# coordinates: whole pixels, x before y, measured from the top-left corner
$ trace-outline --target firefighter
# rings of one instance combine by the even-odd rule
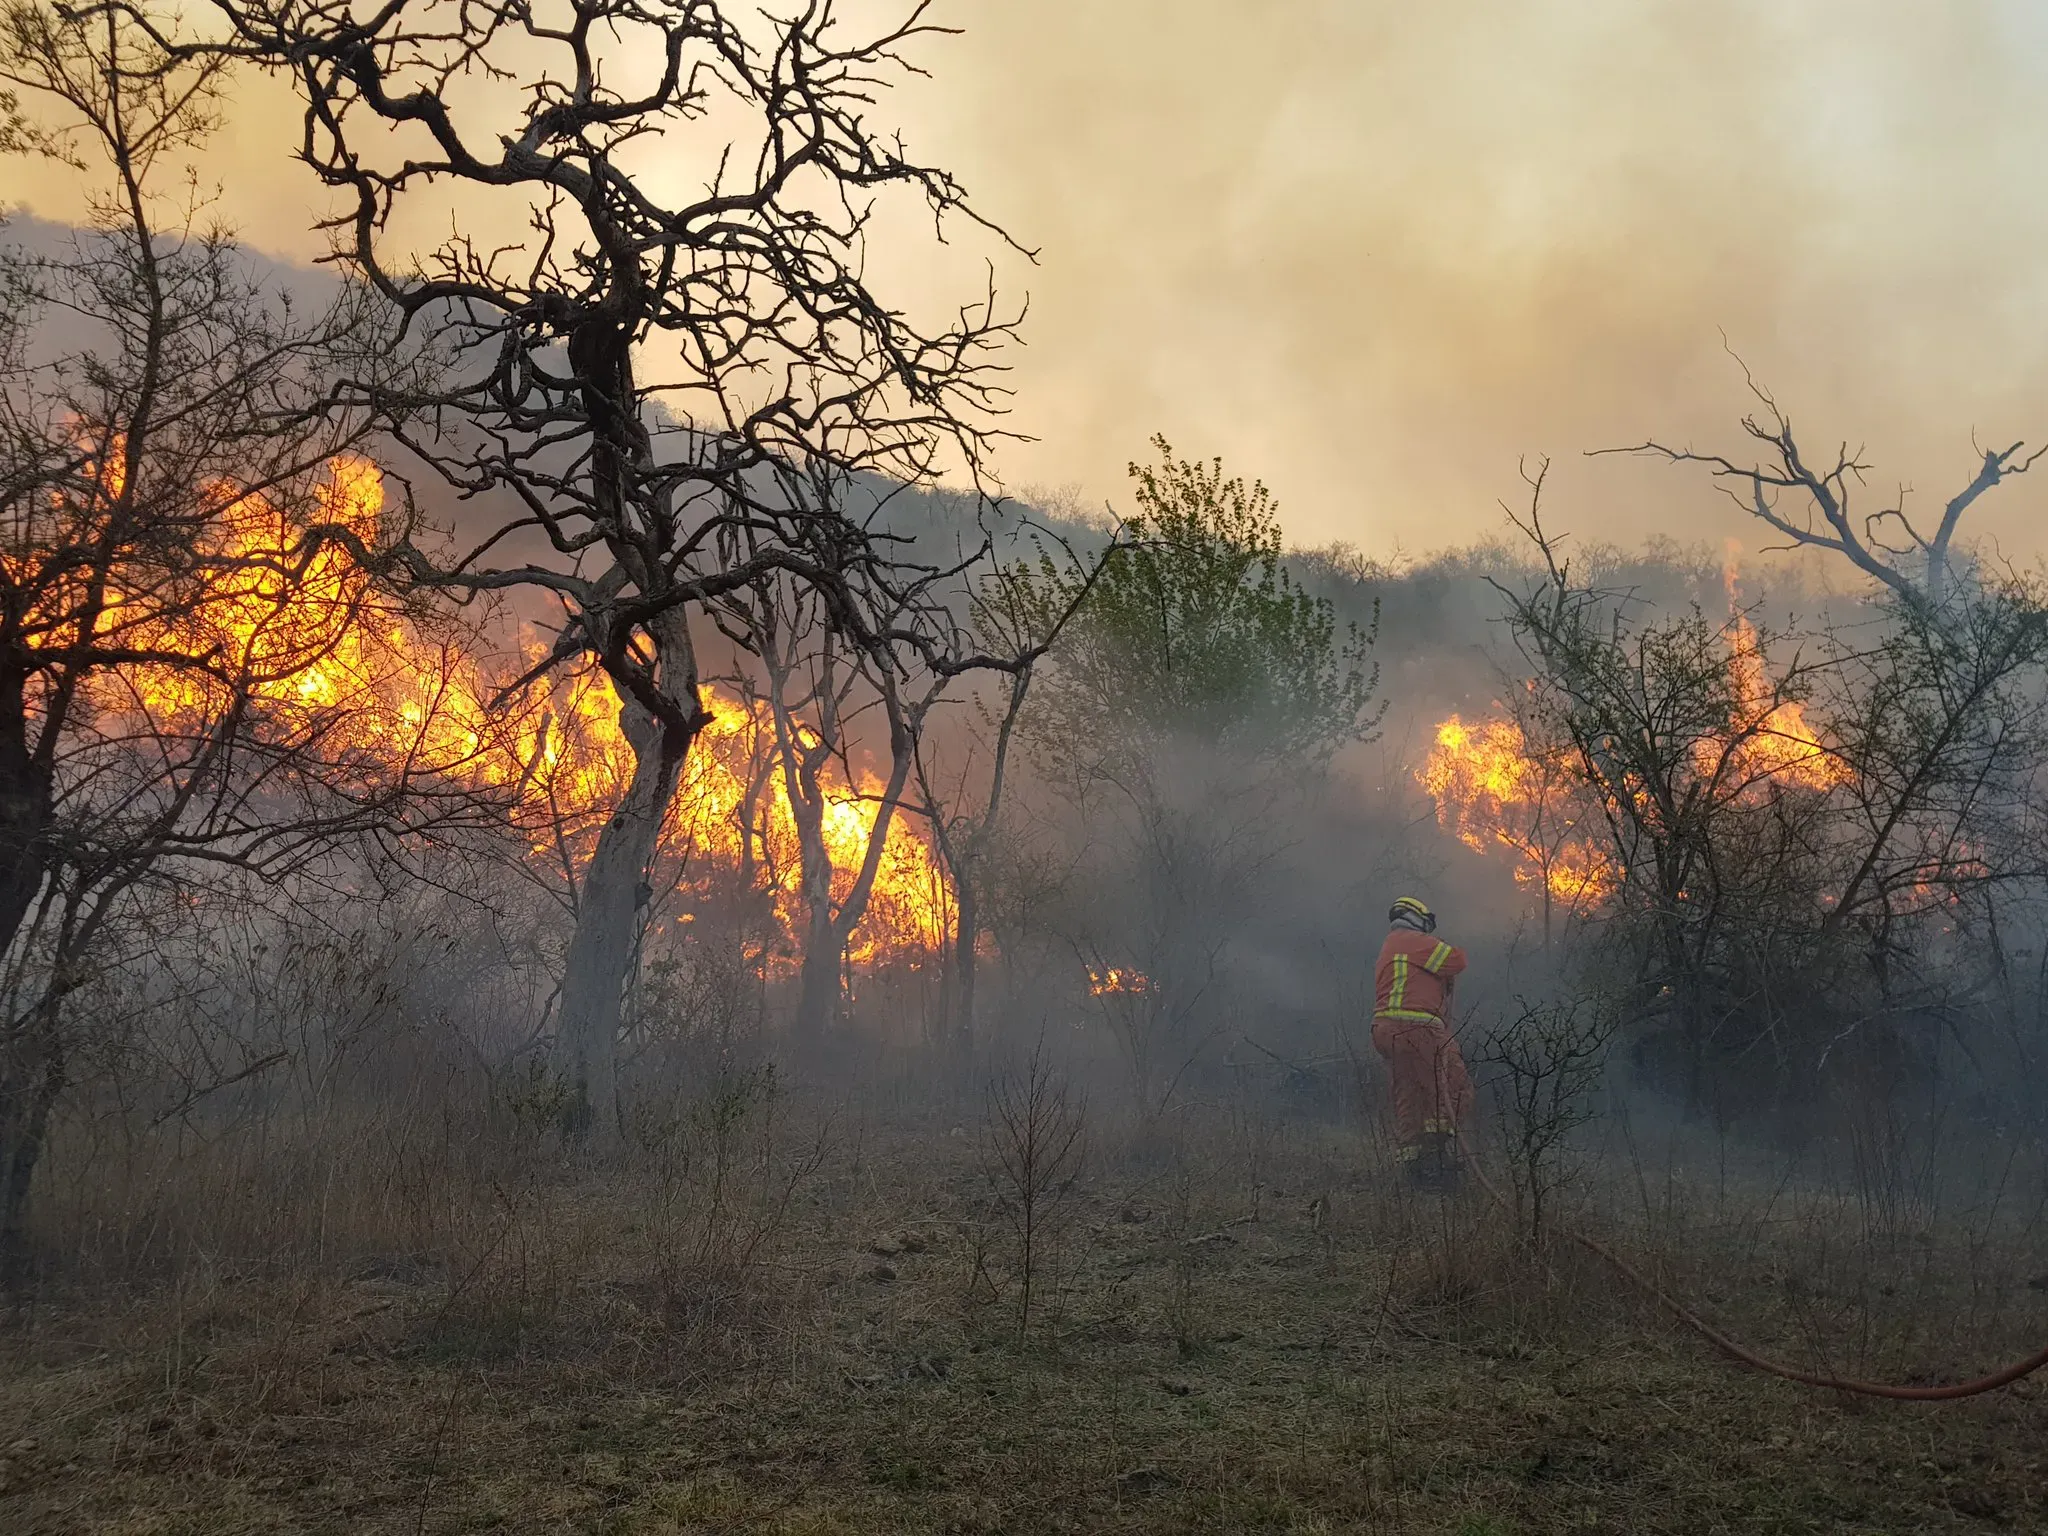
[[[1389,914],[1390,930],[1378,959],[1372,1041],[1389,1067],[1398,1156],[1413,1184],[1438,1188],[1455,1181],[1459,1161],[1457,1135],[1472,1106],[1473,1088],[1457,1044],[1446,1021],[1455,979],[1468,964],[1463,950],[1434,938],[1436,915],[1418,898],[1403,896],[1394,903]]]

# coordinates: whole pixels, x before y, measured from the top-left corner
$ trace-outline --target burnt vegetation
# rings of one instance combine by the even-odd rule
[[[1953,1383],[2024,1355],[2048,1337],[2048,821],[2048,589],[1970,537],[1983,498],[2033,494],[2028,448],[1976,449],[1932,523],[1864,499],[1864,455],[1815,459],[1759,385],[1736,452],[1633,448],[1728,494],[1787,563],[1576,541],[1533,466],[1495,544],[1413,562],[1290,546],[1263,484],[1155,438],[1106,512],[995,484],[1017,321],[989,274],[1030,254],[881,124],[936,28],[923,9],[873,31],[824,2],[769,15],[706,0],[384,5],[215,0],[198,15],[22,2],[0,24],[0,151],[57,160],[95,190],[89,225],[0,229],[0,1514],[8,1529],[1632,1530],[2028,1527],[2048,1517],[2034,1382],[1942,1409],[1864,1405],[1739,1373],[1670,1319],[1683,1309],[1810,1376]],[[1395,1180],[1369,1018],[1386,907],[1424,890],[1473,960],[1454,1001],[1484,1109],[1468,1137],[1488,1186],[1422,1197]],[[328,271],[287,274],[236,242],[183,174],[241,72],[267,72],[297,92],[296,150],[332,202]],[[868,261],[880,240],[927,243],[931,287],[888,292]]]

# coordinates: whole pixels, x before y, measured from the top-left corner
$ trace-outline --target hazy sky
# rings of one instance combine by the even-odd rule
[[[1741,527],[1680,471],[1578,455],[1651,434],[1734,449],[1746,396],[1721,335],[1771,384],[1812,443],[1866,442],[1880,495],[1904,480],[1927,505],[1969,478],[1972,430],[2001,444],[2048,430],[2048,5],[2039,0],[1685,0],[940,0],[937,16],[967,29],[920,51],[933,76],[893,103],[917,150],[958,170],[984,208],[1042,253],[1037,268],[1011,262],[1002,280],[1032,299],[1014,424],[1041,439],[1006,455],[1006,478],[1123,502],[1123,466],[1154,432],[1271,484],[1296,539],[1425,550],[1494,530],[1521,455],[1555,455],[1554,518],[1581,533],[1720,538]],[[227,206],[253,244],[303,258],[310,189],[279,157],[297,125],[281,95],[249,86],[217,163],[230,182]],[[2036,479],[2006,486],[1980,522],[2011,555],[2046,554],[2047,461]],[[62,217],[66,192],[27,178],[15,196]]]

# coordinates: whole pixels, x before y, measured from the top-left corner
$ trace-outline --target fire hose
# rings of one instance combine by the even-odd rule
[[[2011,1385],[2048,1365],[2048,1347],[1992,1373],[1972,1380],[1933,1387],[1862,1381],[1791,1366],[1762,1356],[1713,1326],[1604,1243],[1573,1227],[1561,1226],[1561,1234],[1594,1255],[1661,1306],[1670,1315],[1736,1361],[1756,1371],[1799,1384],[1877,1398],[1922,1402],[1949,1401],[1978,1395]],[[1470,1155],[1464,1161],[1488,1196],[1506,1212],[1509,1203]]]

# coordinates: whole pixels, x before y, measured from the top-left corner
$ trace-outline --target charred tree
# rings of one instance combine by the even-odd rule
[[[406,351],[353,288],[310,313],[256,278],[228,236],[199,226],[205,209],[164,197],[180,156],[210,128],[221,85],[218,61],[180,56],[122,13],[78,15],[26,5],[8,10],[0,37],[0,80],[20,106],[0,149],[60,158],[92,188],[90,223],[52,251],[0,250],[0,709],[0,1251],[18,1269],[28,1200],[59,1094],[72,1082],[83,1027],[66,1006],[148,899],[185,903],[209,883],[276,878],[352,839],[464,816],[482,803],[448,781],[431,802],[412,800],[411,770],[425,761],[392,737],[393,762],[377,763],[350,734],[353,699],[313,708],[293,686],[369,615],[385,630],[397,610],[321,542],[344,490],[338,456],[364,440],[368,414],[335,406],[323,384],[340,370],[389,386],[407,375]]]
[[[867,233],[881,203],[919,201],[934,222],[979,221],[953,177],[914,158],[870,121],[876,92],[911,66],[904,51],[934,30],[918,5],[898,27],[852,38],[828,2],[775,19],[711,0],[579,0],[554,14],[502,0],[386,7],[367,17],[332,0],[215,1],[236,54],[291,73],[306,104],[304,158],[347,205],[334,224],[344,258],[414,331],[429,335],[447,371],[428,391],[357,390],[414,460],[463,495],[504,510],[468,548],[402,549],[382,564],[420,586],[462,596],[516,590],[560,604],[554,666],[592,660],[649,727],[633,731],[643,768],[585,874],[563,1006],[562,1063],[576,1077],[576,1117],[602,1135],[611,1123],[612,1025],[630,951],[600,929],[632,911],[650,835],[704,719],[688,616],[776,574],[825,591],[825,612],[864,651],[897,643],[878,622],[870,582],[886,585],[891,550],[843,516],[783,496],[785,475],[821,465],[911,483],[950,469],[975,476],[1000,399],[991,353],[1011,332],[988,293],[934,325],[915,321],[868,280]],[[494,204],[503,245],[452,238],[420,261],[390,232],[395,214],[417,222],[472,197]],[[638,148],[658,133],[665,166],[694,165],[683,178],[650,175]]]
[[[950,562],[917,564],[902,554],[885,580],[872,572],[860,578],[871,619],[858,625],[836,622],[828,604],[834,584],[793,580],[783,572],[767,576],[717,610],[722,631],[758,663],[771,718],[774,760],[797,834],[803,931],[795,1024],[799,1035],[814,1039],[828,1028],[840,1005],[848,949],[867,914],[892,835],[907,805],[929,716],[957,679],[974,672],[1025,678],[1044,648],[964,622],[960,609],[974,610],[974,572],[986,561],[987,540]],[[896,488],[865,499],[863,488],[821,465],[786,486],[789,501],[832,507],[879,538]],[[828,838],[826,823],[836,803],[856,806],[867,822],[858,861],[842,869]],[[880,760],[877,787],[862,791],[864,755]],[[865,559],[861,544],[841,550]]]
[[[2002,449],[1977,449],[1980,460],[1971,480],[1945,502],[1931,528],[1915,520],[1905,507],[1903,491],[1897,501],[1867,511],[1855,504],[1872,465],[1843,445],[1829,458],[1812,459],[1800,444],[1791,422],[1772,394],[1744,369],[1748,387],[1761,409],[1743,418],[1740,426],[1762,454],[1746,464],[1727,456],[1670,447],[1653,440],[1629,449],[1608,449],[1704,467],[1736,504],[1794,547],[1828,550],[1906,603],[1929,612],[1940,612],[1956,593],[1956,539],[1967,511],[1987,492],[2030,469],[2048,448],[2026,453],[2024,440]]]
[[[945,1027],[956,1050],[970,1056],[975,1048],[979,942],[986,929],[982,900],[986,872],[1000,833],[1014,750],[1038,665],[1057,647],[1066,628],[1087,599],[1119,541],[1117,533],[1089,560],[1079,555],[1069,541],[1039,533],[1039,559],[998,566],[977,582],[968,607],[975,642],[987,653],[1011,656],[1015,664],[993,679],[994,699],[978,694],[973,701],[984,730],[972,733],[950,782],[942,788],[940,767],[920,737],[914,759],[919,795],[952,888],[955,922],[945,980]]]

